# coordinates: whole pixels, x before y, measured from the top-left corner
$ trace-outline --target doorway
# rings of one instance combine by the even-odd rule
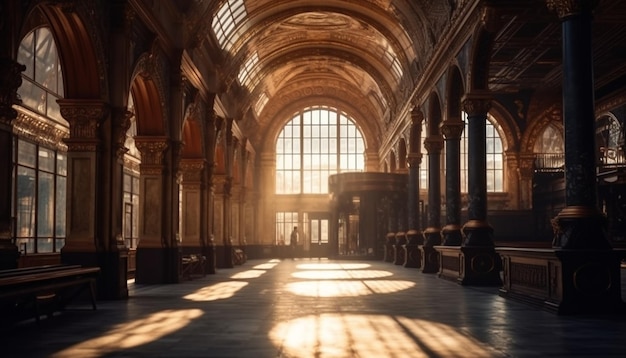
[[[329,257],[329,215],[325,213],[309,213],[309,228],[310,232],[309,239],[309,253],[310,257],[315,258]]]

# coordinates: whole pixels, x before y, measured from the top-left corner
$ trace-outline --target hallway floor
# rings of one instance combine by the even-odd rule
[[[50,319],[43,319],[39,327],[32,322],[19,325],[11,332],[2,332],[0,353],[1,357],[323,357],[626,357],[626,317],[558,316],[497,296],[497,288],[463,287],[432,275],[383,262],[368,262],[301,259],[297,260],[251,260],[232,269],[221,269],[215,274],[172,285],[130,285],[131,297],[126,301],[100,301],[96,311],[76,306]]]

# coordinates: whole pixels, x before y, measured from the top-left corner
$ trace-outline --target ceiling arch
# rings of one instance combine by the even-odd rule
[[[274,1],[227,0],[216,3],[211,10],[214,16],[213,27],[214,41],[222,48],[224,81],[230,95],[238,98],[236,105],[247,107],[260,122],[267,116],[261,114],[265,105],[269,105],[296,83],[309,87],[303,79],[313,72],[319,80],[349,84],[367,100],[381,126],[392,119],[411,95],[410,90],[418,78],[415,62],[422,59],[418,59],[415,40],[427,42],[422,22],[409,19],[427,19],[420,6],[415,7],[398,4],[393,0],[327,0],[314,3],[302,0]],[[330,90],[326,95],[328,100],[334,99]],[[250,116],[239,111],[240,115]]]

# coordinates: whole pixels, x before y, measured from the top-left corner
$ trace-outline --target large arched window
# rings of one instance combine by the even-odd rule
[[[352,120],[344,113],[333,108],[322,106],[316,106],[307,108],[297,113],[293,117],[284,127],[278,138],[276,145],[276,194],[313,194],[328,193],[328,177],[333,174],[349,171],[364,171],[364,143],[361,133]]]
[[[494,125],[495,119],[488,113],[486,124],[486,160],[487,192],[503,192],[504,167],[503,158],[503,147],[500,135]],[[461,192],[468,192],[468,139],[467,135],[468,129],[467,113],[463,112],[463,119],[465,123],[465,128],[462,135],[461,142]]]
[[[17,107],[18,117],[14,125],[20,135],[14,142],[13,175],[15,179],[13,215],[15,219],[14,234],[16,238],[16,244],[23,253],[42,253],[57,252],[64,246],[66,234],[66,195],[67,167],[66,148],[60,140],[56,140],[60,133],[69,134],[69,124],[61,117],[57,99],[63,98],[63,84],[62,73],[56,46],[52,34],[47,27],[39,27],[25,36],[19,46],[17,61],[27,67],[22,76],[22,86],[17,90],[22,100],[21,106]]]

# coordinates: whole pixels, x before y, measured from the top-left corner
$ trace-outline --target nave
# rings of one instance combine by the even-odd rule
[[[496,287],[468,287],[387,262],[315,259],[254,260],[233,268],[173,285],[139,285],[129,282],[129,300],[99,301],[97,310],[74,305],[64,312],[41,320],[38,327],[34,321],[27,321],[0,335],[3,357],[348,357],[622,357],[626,355],[626,322],[623,317],[561,316],[535,309],[527,305],[500,297]],[[622,297],[625,297],[624,271],[622,267]]]

